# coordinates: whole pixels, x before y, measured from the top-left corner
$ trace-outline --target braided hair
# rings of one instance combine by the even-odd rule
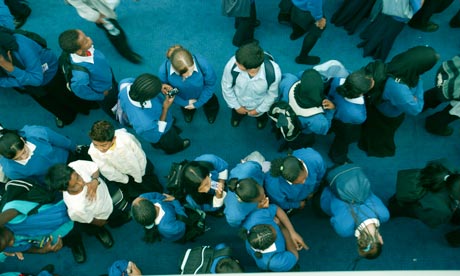
[[[276,233],[271,225],[267,224],[254,225],[250,230],[246,232],[246,238],[249,243],[253,249],[262,251],[270,247],[276,240]],[[256,250],[255,255],[256,258],[262,258],[262,253]]]
[[[161,92],[162,84],[160,79],[156,76],[148,73],[144,73],[137,77],[131,86],[129,93],[129,97],[133,100],[139,102],[143,108],[146,101],[151,100]]]

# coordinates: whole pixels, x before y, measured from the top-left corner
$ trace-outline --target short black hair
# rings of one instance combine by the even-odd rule
[[[132,205],[131,209],[134,220],[143,226],[149,226],[153,224],[156,218],[157,214],[155,207],[153,203],[147,199],[143,198],[139,198],[141,199]]]
[[[63,164],[56,164],[49,168],[47,173],[45,177],[45,182],[46,184],[51,190],[56,191],[66,191],[68,188],[69,182],[71,178],[72,173],[74,173],[74,172],[73,168],[72,168],[67,165],[62,163]]]
[[[60,48],[64,51],[70,54],[70,53],[74,53],[78,51],[81,47],[78,42],[79,34],[79,30],[75,29],[71,29],[63,32],[59,35],[59,39],[58,40]]]
[[[254,42],[252,43],[246,44],[242,46],[237,50],[235,55],[236,61],[247,69],[254,69],[260,67],[264,61],[265,56],[264,51],[259,45],[258,43]]]

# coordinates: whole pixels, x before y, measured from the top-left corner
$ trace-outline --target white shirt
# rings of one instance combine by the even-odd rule
[[[116,138],[115,143],[109,150],[103,153],[96,148],[92,142],[88,152],[92,159],[97,165],[101,174],[109,180],[126,184],[129,180],[128,175],[131,175],[137,183],[141,183],[143,175],[144,175],[147,161],[146,156],[139,141],[131,134],[130,134],[124,128],[115,130],[115,134]]]
[[[63,199],[68,209],[68,216],[74,221],[85,223],[90,223],[94,218],[103,220],[109,217],[113,210],[113,203],[107,187],[104,181],[99,178],[100,183],[97,188],[95,201],[90,201],[86,198],[87,192],[87,186],[84,186],[83,190],[79,194],[73,195],[70,194],[66,191],[63,192]],[[80,161],[71,162],[68,166],[74,169],[76,173],[80,175],[85,182],[89,182],[92,178],[92,174],[98,170],[96,163],[89,161],[78,160]]]

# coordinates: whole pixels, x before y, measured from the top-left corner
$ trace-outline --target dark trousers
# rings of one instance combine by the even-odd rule
[[[133,52],[133,51],[128,43],[128,41],[125,33],[121,26],[119,24],[117,20],[107,18],[109,19],[105,19],[114,25],[118,30],[120,34],[116,35],[112,35],[102,24],[95,24],[104,31],[107,37],[111,43],[116,49],[118,53],[129,60],[130,59]]]
[[[241,120],[248,115],[245,114],[240,114],[234,109],[232,109],[231,121],[232,120],[241,121]],[[258,123],[259,122],[265,123],[265,122],[269,120],[267,112],[263,114],[258,117],[255,117]]]
[[[431,115],[426,117],[425,125],[427,129],[431,132],[437,133],[441,133],[445,131],[450,123],[454,121],[459,119],[459,117],[449,113],[452,107],[449,103],[444,109]],[[445,97],[442,91],[442,88],[436,87],[431,88],[424,93],[424,110],[431,108],[435,108],[441,104],[448,101]]]
[[[425,0],[424,3],[419,11],[413,15],[412,19],[409,21],[409,25],[414,26],[423,26],[427,25],[430,20],[431,16],[436,13],[439,13],[445,10],[453,1],[454,0]]]
[[[354,142],[358,141],[360,135],[361,125],[345,123],[335,119],[333,119],[331,129],[335,134],[335,136],[330,148],[329,152],[329,156],[333,162],[341,164],[347,161],[349,145]]]
[[[7,6],[12,16],[17,19],[23,19],[27,18],[30,14],[31,12],[31,8],[27,5],[26,1],[16,0],[4,0],[5,5]]]
[[[278,6],[280,10],[280,14],[291,14],[291,12],[293,5],[291,0],[281,0]]]
[[[114,75],[112,73],[112,88],[109,90],[108,95],[105,96],[103,100],[98,102],[99,105],[103,111],[107,114],[113,119],[115,119],[115,114],[112,110],[113,107],[117,104],[119,91],[118,90],[118,84],[115,79]]]
[[[250,42],[254,40],[255,25],[256,17],[256,10],[255,3],[251,3],[250,16],[248,17],[235,17],[235,26],[236,30],[232,42],[235,46],[239,47]]]
[[[184,141],[180,136],[180,129],[174,126],[172,126],[169,130],[162,135],[160,139],[157,143],[152,144],[153,147],[161,149],[165,151],[165,153],[170,154],[176,153],[184,149]]]
[[[218,99],[214,93],[211,98],[203,105],[203,108],[205,115],[207,118],[212,117],[216,117],[220,107],[218,100]],[[196,109],[186,109],[182,107],[181,109],[185,116],[189,115],[189,116],[193,117],[196,111]]]
[[[310,51],[314,46],[322,34],[325,29],[321,29],[316,26],[316,21],[313,17],[310,12],[301,10],[293,5],[291,16],[291,22],[293,34],[297,34],[300,35],[306,33],[306,35],[304,38],[299,56],[308,56]]]
[[[59,69],[53,79],[46,85],[38,87],[27,86],[25,90],[26,93],[32,96],[37,103],[63,121],[65,125],[72,123],[75,119],[78,113],[88,114],[90,109],[94,107],[94,102],[81,99],[66,88],[66,84],[64,76],[60,69]]]
[[[118,187],[122,190],[124,194],[129,201],[133,200],[141,194],[150,192],[154,192],[163,193],[163,187],[160,182],[157,175],[156,175],[154,170],[154,166],[148,158],[144,176],[142,177],[142,181],[139,183],[135,182],[133,177],[129,176],[129,180],[127,184],[121,183],[116,183]]]

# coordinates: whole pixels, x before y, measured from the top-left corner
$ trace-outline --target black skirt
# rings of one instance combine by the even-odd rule
[[[354,34],[359,25],[365,18],[369,17],[370,13],[375,2],[375,0],[345,0],[342,4],[333,15],[330,22],[339,27],[344,27],[344,29],[348,31],[348,34]]]

